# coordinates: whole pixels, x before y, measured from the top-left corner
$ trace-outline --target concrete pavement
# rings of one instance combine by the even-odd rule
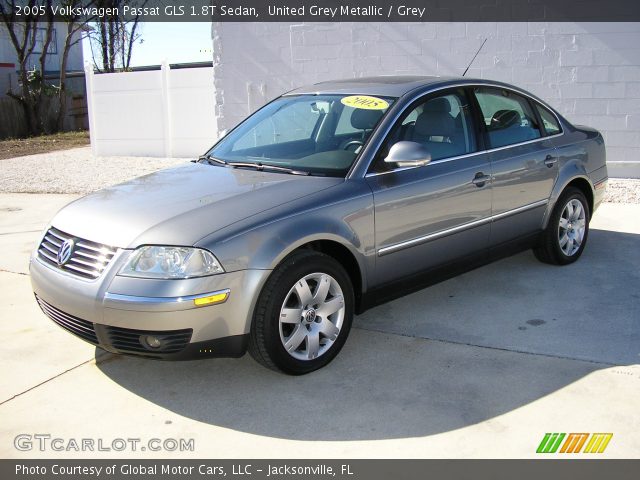
[[[195,458],[432,457],[533,457],[544,432],[614,432],[604,457],[640,457],[640,421],[636,412],[640,399],[640,301],[638,297],[640,254],[640,205],[605,205],[595,215],[585,257],[570,267],[560,268],[537,264],[529,251],[490,265],[373,309],[358,318],[345,349],[329,367],[304,377],[288,377],[260,368],[250,357],[176,363],[150,361],[104,354],[56,327],[37,309],[30,290],[26,262],[40,231],[59,207],[73,198],[69,195],[0,195],[0,331],[5,342],[0,352],[0,456],[15,458],[42,457],[191,457]],[[16,435],[46,433],[65,439],[102,438],[108,445],[114,438],[194,438],[195,452],[131,452],[17,451],[12,443]]]

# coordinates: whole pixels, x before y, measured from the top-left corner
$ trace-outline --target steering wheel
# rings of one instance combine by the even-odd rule
[[[358,140],[353,140],[349,141],[345,144],[342,147],[343,150],[349,150],[350,147],[355,145],[359,146],[359,147],[364,145],[364,143],[362,141]]]

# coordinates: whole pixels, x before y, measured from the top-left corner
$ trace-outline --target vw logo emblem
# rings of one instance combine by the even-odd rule
[[[313,323],[315,320],[317,315],[315,309],[310,309],[305,312],[304,317],[307,323]]]
[[[58,251],[57,256],[57,263],[61,266],[67,263],[71,257],[75,244],[73,239],[68,239],[63,242]]]

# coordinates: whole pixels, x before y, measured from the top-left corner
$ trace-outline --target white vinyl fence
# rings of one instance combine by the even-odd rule
[[[120,155],[170,157],[191,157],[204,153],[214,142],[217,130],[214,110],[213,67],[203,67],[172,69],[165,62],[159,70],[101,74],[94,74],[92,66],[86,65],[87,97],[92,153],[101,156],[115,156]]]

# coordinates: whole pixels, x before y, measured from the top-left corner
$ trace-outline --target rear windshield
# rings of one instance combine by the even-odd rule
[[[249,117],[209,151],[207,155],[229,162],[246,162],[280,166],[311,173],[332,176],[345,176],[375,128],[394,101],[392,98],[357,95],[301,95],[280,97]]]

